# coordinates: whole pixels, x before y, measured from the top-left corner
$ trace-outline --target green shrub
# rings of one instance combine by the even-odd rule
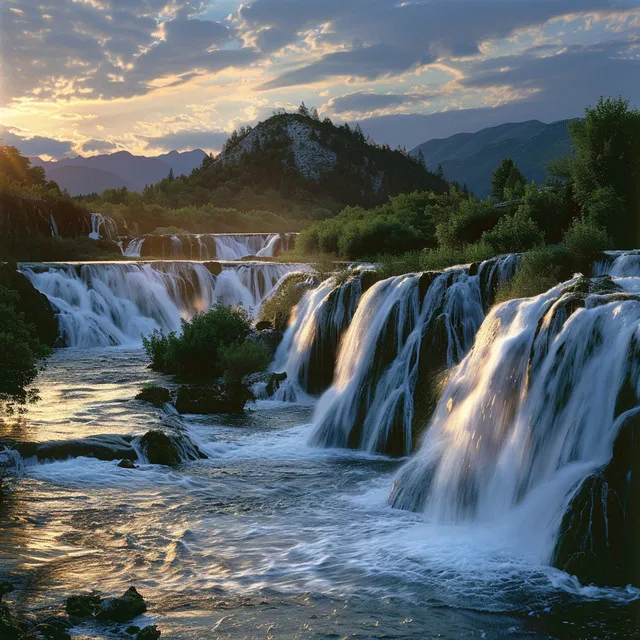
[[[571,278],[573,274],[570,257],[564,247],[540,247],[525,253],[512,280],[502,285],[498,290],[496,296],[496,304],[512,299],[536,296],[547,291],[559,283]]]
[[[525,251],[544,243],[544,236],[533,220],[526,215],[519,211],[515,215],[503,217],[493,229],[484,233],[482,239],[493,251],[495,255],[499,254]]]
[[[581,219],[576,221],[566,232],[563,239],[563,243],[569,255],[575,271],[587,274],[590,273],[594,260],[596,260],[604,250],[612,248],[612,240],[606,231],[591,220],[585,219]]]
[[[167,388],[158,386],[153,384],[145,384],[136,396],[136,399],[149,403],[157,407],[161,407],[165,404],[171,401],[171,394]]]
[[[144,348],[151,359],[151,369],[176,374],[183,378],[215,378],[221,376],[224,371],[225,365],[223,349],[242,343],[251,331],[251,322],[245,310],[218,305],[206,313],[197,314],[189,321],[183,321],[180,336],[173,332],[166,335],[161,331],[157,330],[143,339]]]
[[[266,349],[263,345],[257,342],[247,340],[238,345],[233,345],[222,349],[221,353],[225,368],[224,373],[225,380],[230,384],[241,383],[245,376],[263,371],[269,366],[270,359]]]
[[[285,330],[288,325],[291,313],[296,306],[300,301],[309,288],[303,284],[311,276],[303,273],[292,273],[283,281],[275,292],[262,304],[258,321],[270,323],[275,328],[281,330]]]
[[[19,300],[17,293],[0,285],[0,353],[2,353],[2,365],[0,369],[0,405],[11,411],[15,404],[22,405],[37,399],[37,390],[26,388],[36,379],[38,372],[37,361],[50,355],[51,349],[39,341],[35,327],[29,322],[24,313],[17,311]]]
[[[505,209],[496,209],[490,200],[478,201],[474,199],[467,198],[459,200],[456,210],[446,219],[438,223],[436,233],[439,247],[458,248],[477,242],[485,232],[495,227],[498,222],[505,214]]]
[[[566,189],[540,191],[535,182],[527,185],[523,203],[518,210],[518,214],[523,214],[533,220],[544,235],[547,243],[559,243],[565,230],[570,226],[572,211],[567,196]]]

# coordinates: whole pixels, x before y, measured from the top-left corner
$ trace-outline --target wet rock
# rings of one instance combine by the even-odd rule
[[[0,582],[0,601],[6,595],[13,592],[14,590],[13,584],[7,581],[3,581],[5,582]]]
[[[428,271],[421,274],[419,281],[419,296],[421,301],[424,301],[428,290],[435,279],[441,275],[441,272],[432,271]]]
[[[136,640],[157,640],[160,638],[161,634],[160,630],[158,629],[156,625],[150,625],[140,630],[136,636]]]
[[[169,389],[155,385],[145,385],[135,397],[137,399],[151,404],[160,408],[171,401],[171,395]]]
[[[553,556],[553,565],[578,577],[583,584],[595,584],[605,586],[640,586],[640,549],[637,544],[640,537],[640,412],[627,416],[621,426],[615,442],[612,458],[608,464],[585,480],[569,506],[564,516]]]
[[[66,611],[70,618],[75,619],[80,619],[94,616],[100,607],[102,600],[98,594],[92,592],[92,593],[73,595],[67,598],[65,607]]]
[[[182,414],[242,413],[246,402],[252,397],[245,385],[224,385],[219,383],[208,386],[198,386],[184,385],[179,388],[175,403],[176,410]]]
[[[261,344],[266,350],[271,360],[274,357],[278,347],[284,336],[284,332],[277,329],[265,329],[255,335],[255,341]]]
[[[123,459],[136,460],[137,454],[127,439],[117,435],[99,435],[80,439],[57,441],[51,441],[43,443],[16,443],[16,448],[24,458],[35,456],[40,460],[64,460],[74,457],[92,457],[100,460],[111,461]]]
[[[146,433],[140,440],[140,445],[150,464],[157,464],[169,466],[175,466],[181,462],[180,454],[176,445],[169,436],[161,431],[153,430]]]
[[[269,379],[267,383],[266,391],[268,396],[272,396],[278,389],[281,385],[287,378],[287,372],[274,372],[270,374]]]
[[[370,287],[377,283],[381,278],[381,276],[379,272],[375,270],[366,270],[361,273],[360,278],[362,290],[363,293],[367,291]]]
[[[17,640],[22,637],[23,632],[19,623],[8,606],[6,604],[0,603],[0,637],[3,640]]]
[[[121,597],[114,597],[105,599],[101,604],[96,615],[96,619],[104,621],[110,621],[122,623],[128,622],[146,611],[147,607],[143,598],[134,587],[130,587]]]
[[[132,461],[127,459],[122,459],[117,465],[118,467],[128,469],[135,469],[138,467]]]
[[[39,623],[36,628],[36,633],[48,640],[71,640],[71,636],[68,631],[74,625],[68,620],[61,617],[50,617]]]
[[[128,635],[133,635],[131,636],[137,635],[140,631],[140,627],[139,627],[135,625],[132,625],[128,627],[125,631]]]
[[[271,330],[274,328],[272,322],[268,320],[262,320],[258,322],[257,322],[255,326],[256,330],[260,332],[267,330]]]

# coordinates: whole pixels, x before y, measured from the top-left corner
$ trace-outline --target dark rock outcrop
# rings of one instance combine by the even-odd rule
[[[92,457],[100,460],[109,461],[126,459],[133,461],[137,459],[137,455],[131,444],[131,438],[115,435],[107,434],[96,436],[88,436],[87,438],[39,443],[15,443],[14,447],[24,458],[35,457],[41,460],[63,460],[74,457]]]
[[[67,598],[65,606],[68,616],[72,619],[81,619],[94,616],[96,614],[100,607],[102,599],[97,593],[93,592],[92,593],[73,595]]]
[[[161,633],[156,625],[149,625],[138,632],[136,636],[136,640],[157,640],[161,637]]]
[[[242,413],[246,403],[251,397],[249,390],[243,385],[227,385],[220,383],[216,383],[206,386],[200,386],[184,385],[179,387],[175,403],[176,410],[182,414]]]
[[[177,446],[168,435],[161,431],[153,430],[146,433],[140,440],[140,446],[142,450],[151,464],[159,464],[169,466],[175,466],[181,462],[180,453]]]
[[[130,587],[122,596],[107,598],[101,602],[100,606],[95,615],[97,620],[124,623],[130,621],[147,610],[147,606],[143,598],[134,587]]]
[[[612,459],[607,465],[586,479],[573,499],[563,519],[553,558],[554,566],[575,575],[584,583],[612,586],[640,585],[640,497],[640,411],[624,419],[615,442]]]
[[[18,272],[15,264],[0,264],[0,285],[17,293],[18,297],[16,308],[20,312],[24,313],[26,319],[35,327],[38,338],[40,342],[49,346],[54,346],[58,337],[58,322],[53,309],[46,296],[35,289],[29,280],[22,274]]]
[[[142,401],[147,402],[159,408],[163,407],[167,403],[171,402],[171,395],[169,389],[155,385],[145,385],[138,393],[135,398]]]

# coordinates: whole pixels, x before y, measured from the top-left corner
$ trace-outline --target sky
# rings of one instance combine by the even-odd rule
[[[27,154],[49,159],[126,150],[143,156],[199,148],[216,153],[232,129],[267,118],[277,109],[295,109],[302,101],[337,122],[359,122],[377,142],[410,148],[426,140],[504,123],[535,119],[547,122],[580,115],[602,95],[621,95],[640,107],[640,0],[248,0],[243,3],[230,0],[4,0],[0,4],[0,139]]]

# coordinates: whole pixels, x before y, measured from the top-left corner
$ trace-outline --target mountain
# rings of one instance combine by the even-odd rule
[[[242,191],[248,189],[254,194],[271,194],[283,200],[302,202],[308,210],[323,199],[332,210],[345,205],[372,206],[386,201],[389,195],[418,190],[430,190],[441,192],[447,189],[447,184],[406,153],[372,144],[367,140],[359,127],[354,129],[347,125],[337,126],[327,119],[323,121],[301,114],[277,114],[252,128],[244,128],[239,134],[234,132],[217,158],[204,164],[189,177],[188,183],[193,187],[235,194],[238,199],[246,201]]]
[[[190,173],[195,168],[199,166],[206,154],[200,149],[182,153],[175,151],[155,157],[136,156],[126,151],[88,157],[79,156],[50,162],[32,157],[32,164],[42,166],[45,170],[48,179],[55,180],[62,188],[66,188],[72,196],[104,191],[109,188],[119,188],[125,186],[130,190],[142,191],[146,185],[154,184],[166,177],[172,169],[176,176]]]
[[[574,147],[569,134],[566,120],[548,124],[535,120],[518,123],[509,123],[484,129],[474,133],[460,133],[447,138],[430,140],[416,147],[411,152],[414,156],[421,152],[429,169],[434,170],[441,166],[446,179],[466,184],[476,196],[485,197],[490,193],[490,179],[494,170],[504,158],[511,157],[528,179],[540,184],[546,179],[546,165],[555,158],[573,153]]]
[[[91,167],[79,165],[64,165],[46,168],[47,179],[55,181],[61,188],[66,188],[71,195],[76,195],[92,193],[100,193],[107,189],[113,189],[125,186],[130,190],[138,190],[136,185],[122,178],[114,173]]]

